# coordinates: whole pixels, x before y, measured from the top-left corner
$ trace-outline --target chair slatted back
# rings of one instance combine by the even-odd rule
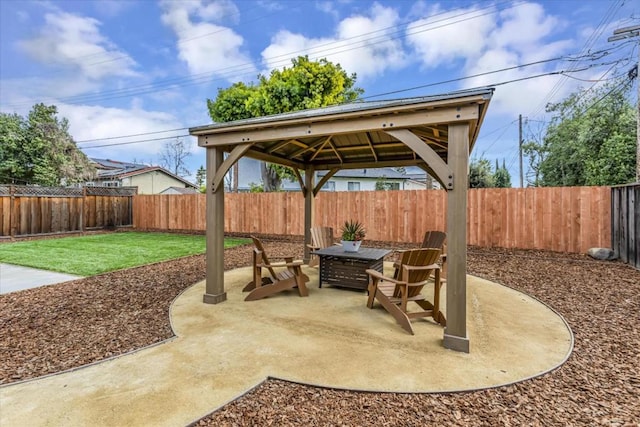
[[[441,231],[427,231],[424,236],[423,241],[420,248],[442,248],[445,240],[446,240],[446,233]]]
[[[440,248],[423,248],[419,249],[408,250],[402,253],[398,273],[399,279],[408,283],[418,283],[427,281],[433,271],[432,269],[409,271],[407,275],[403,268],[404,265],[413,266],[426,266],[434,264],[438,261],[441,252]],[[422,291],[422,286],[414,286],[408,288],[408,297],[412,297],[417,295]],[[401,297],[401,289],[397,285],[394,291],[394,297]]]
[[[326,248],[332,246],[334,243],[333,228],[331,227],[317,226],[310,229],[312,242],[312,245],[320,249]]]
[[[271,264],[266,253],[264,249],[264,245],[260,239],[254,236],[250,236],[253,241],[256,250],[261,254],[262,262],[264,264],[270,265]],[[276,274],[272,267],[268,267],[269,272],[273,278],[276,278]],[[255,258],[254,261],[255,263]]]

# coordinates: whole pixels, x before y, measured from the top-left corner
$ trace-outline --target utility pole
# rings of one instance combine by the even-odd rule
[[[523,144],[522,127],[522,116],[520,113],[519,118],[519,158],[520,180],[520,188],[524,188],[523,181],[523,155],[522,148]]]
[[[640,72],[640,39],[638,45],[638,64],[636,64],[635,75],[630,75],[630,77],[635,78],[637,86],[638,95],[637,104],[637,135],[636,158],[636,182],[640,182],[640,84],[638,81],[638,75]],[[638,37],[640,34],[640,25],[635,26],[625,27],[614,30],[613,36],[609,37],[607,41],[612,42],[629,38]]]

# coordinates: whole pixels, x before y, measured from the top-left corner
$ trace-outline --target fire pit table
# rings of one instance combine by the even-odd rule
[[[366,272],[367,269],[374,269],[382,273],[383,271],[383,258],[392,251],[387,249],[360,248],[358,252],[347,252],[340,246],[332,246],[312,252],[319,257],[320,261],[319,287],[321,288],[323,284],[328,284],[334,286],[365,290],[368,288],[368,276]]]

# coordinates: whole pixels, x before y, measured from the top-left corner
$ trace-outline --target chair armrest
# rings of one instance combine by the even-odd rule
[[[380,280],[397,284],[406,284],[406,282],[385,276],[381,273],[376,270],[372,269],[367,269],[366,272],[367,274]]]
[[[290,261],[286,261],[289,259],[293,260],[296,257],[294,256],[277,256],[273,257],[268,257],[272,260],[285,260],[285,262],[292,262]]]
[[[312,244],[307,244],[306,246],[311,249],[314,250],[322,249],[320,247]]]
[[[283,263],[281,262],[269,264],[262,263],[258,264],[255,265],[258,267],[267,268],[288,267],[293,267],[302,266],[304,262],[300,261],[293,261],[295,262],[291,262]]]
[[[409,271],[410,271],[433,270],[442,268],[437,264],[430,264],[432,265],[422,266],[418,266],[404,265],[403,268]]]

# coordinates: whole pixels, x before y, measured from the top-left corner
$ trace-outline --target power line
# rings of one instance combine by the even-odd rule
[[[155,134],[185,130],[190,129],[187,127],[181,127],[183,128],[178,128],[166,130],[142,133],[119,136],[101,138],[89,139],[78,141],[75,143],[82,143],[100,141],[118,139],[126,138],[130,137],[143,136]]]
[[[492,71],[450,80],[411,87],[412,88],[403,89],[377,94],[362,98],[365,99],[410,91],[458,81],[460,81],[472,78],[505,71],[516,68],[521,68],[521,66],[516,66],[501,70]],[[596,66],[610,65],[611,62],[608,63],[594,64],[578,69],[568,70],[562,70],[542,73],[535,75],[499,82],[486,84],[485,86],[498,86],[545,76],[556,75],[564,75],[567,73],[581,72]],[[613,63],[621,61],[622,60],[618,60]]]
[[[390,34],[396,37],[390,37],[386,34],[367,39],[362,39],[362,34],[352,37],[305,49],[291,52],[264,59],[268,62],[278,58],[284,58],[275,62],[278,64],[287,64],[293,54],[306,53],[316,55],[316,59],[322,56],[346,52],[367,47],[382,37],[389,40],[395,40],[416,34],[441,28],[502,11],[521,5],[523,1],[510,3],[506,1],[498,4],[508,3],[509,7],[502,9],[496,8],[492,5],[434,21],[428,21],[432,18],[449,12],[442,12],[426,18],[427,22],[413,27],[411,29],[424,28],[419,31],[405,32],[401,29]],[[104,92],[98,94],[74,96],[60,99],[60,101],[70,104],[112,99],[139,95],[154,92],[161,87],[184,86],[198,84],[208,81],[222,80],[230,76],[246,76],[241,72],[246,69],[253,74],[253,63],[245,63],[200,73],[187,77],[168,79],[157,82]],[[453,21],[450,20],[481,11],[492,8],[492,11]],[[369,35],[397,27],[387,27],[387,28],[366,33],[363,35]],[[26,102],[6,105],[8,107],[24,106],[30,104]],[[423,27],[446,21],[446,24],[428,28]],[[337,46],[317,51],[317,47],[336,45]],[[213,74],[222,74],[221,78],[211,79]],[[344,40],[359,39],[354,42],[345,44]],[[336,50],[336,49],[356,45],[348,49]]]
[[[361,100],[409,91],[440,85],[486,75],[537,64],[543,62],[547,62],[557,60],[557,58],[553,59],[538,61],[531,63],[507,68],[449,80],[427,84],[369,96],[361,98]],[[188,129],[188,127],[158,131],[134,134],[100,138],[77,141],[79,143],[128,138],[133,137],[150,135]],[[578,72],[583,71],[596,65],[591,65],[578,70],[570,71],[557,71],[544,73],[506,81],[492,83],[486,86],[498,86],[511,83],[550,75],[563,74],[569,72]],[[161,138],[147,139],[128,142],[85,147],[81,148],[96,148],[110,146],[123,145],[175,138],[190,135],[180,135],[176,136],[169,136]]]
[[[196,36],[180,40],[176,40],[176,45],[180,45],[199,39],[212,36],[232,29],[229,27],[221,27],[219,30]],[[132,58],[127,54],[87,64],[77,64],[78,66],[85,67],[91,67],[111,62],[113,62]],[[76,60],[95,57],[116,52],[118,51],[105,51],[86,55],[82,55],[68,58],[70,60]],[[275,11],[255,17],[255,18],[243,21],[244,25],[258,21],[280,12],[276,10]],[[34,78],[57,75],[65,71],[59,71],[57,72],[24,76]],[[175,33],[178,38],[182,34],[186,33],[189,30],[184,30]],[[298,1],[297,4],[303,4],[305,1]],[[233,14],[236,15],[241,15],[239,11]],[[169,40],[163,43],[169,44]]]
[[[612,3],[607,12],[602,18],[600,22],[585,43],[585,44],[580,52],[585,54],[590,49],[597,38],[603,31],[608,21],[613,18],[613,14],[616,9],[616,4],[618,9],[622,7],[622,0],[616,0],[616,2]],[[529,115],[531,116],[535,116],[539,110],[544,108],[557,93],[566,81],[564,77],[558,81],[552,88],[547,95]]]
[[[96,145],[84,147],[80,147],[82,150],[89,149],[106,147],[115,146],[128,145],[146,142],[165,140],[171,139],[192,136],[188,134],[182,135],[177,135],[165,137],[148,139],[132,141],[116,143]],[[123,138],[122,136],[117,138]]]

